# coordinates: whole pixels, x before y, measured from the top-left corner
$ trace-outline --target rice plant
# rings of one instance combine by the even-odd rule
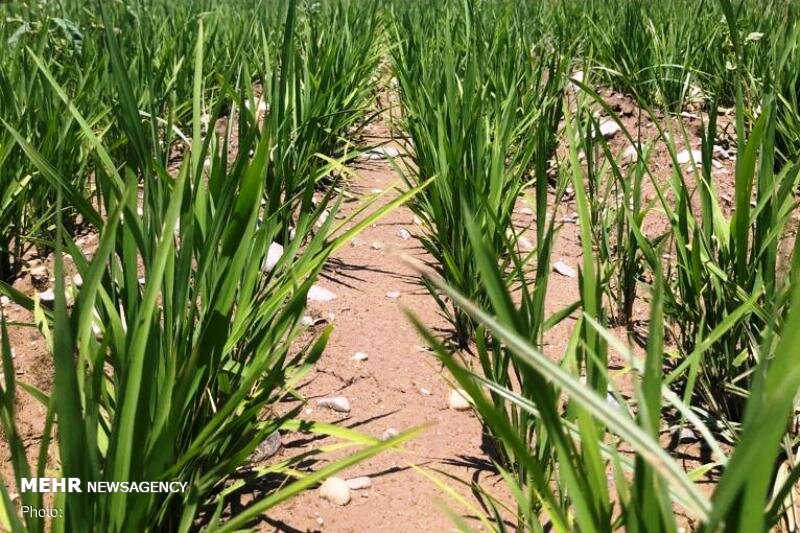
[[[463,221],[463,213],[469,213],[484,234],[491,237],[494,254],[500,253],[510,232],[517,241],[512,224],[512,213],[534,161],[545,162],[554,148],[553,136],[560,117],[560,98],[554,96],[562,86],[564,63],[557,59],[549,60],[531,56],[528,49],[515,50],[508,11],[486,12],[465,5],[463,11],[448,9],[438,14],[434,11],[410,7],[396,14],[394,32],[394,68],[403,107],[402,127],[409,137],[413,161],[402,172],[409,187],[415,187],[429,179],[434,181],[411,205],[426,230],[423,245],[436,261],[441,272],[452,284],[479,301],[485,301],[486,293],[478,277],[477,263]],[[441,309],[455,329],[456,341],[463,347],[468,345],[474,329],[468,316],[450,304],[429,287]],[[539,189],[545,185],[545,169],[540,163],[535,170]],[[443,25],[438,15],[445,17],[447,23]]]

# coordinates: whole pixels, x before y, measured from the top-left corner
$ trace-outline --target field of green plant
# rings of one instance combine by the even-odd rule
[[[430,2],[359,0],[141,0],[129,2],[0,2],[0,422],[8,467],[0,484],[0,528],[12,531],[233,531],[254,527],[260,515],[350,466],[403,445],[426,430],[420,426],[385,441],[341,425],[303,420],[304,396],[297,386],[324,355],[331,328],[309,329],[304,323],[308,293],[333,254],[387,213],[406,205],[416,216],[429,263],[414,265],[453,334],[441,334],[409,312],[407,317],[465,396],[496,451],[489,459],[502,479],[502,492],[472,484],[489,504],[467,520],[454,497],[451,520],[458,530],[577,531],[800,531],[800,53],[800,5],[782,0],[618,0],[437,0]],[[388,202],[354,192],[365,126],[384,121],[408,154],[392,163],[401,185]],[[65,477],[93,481],[186,481],[190,490],[178,494],[22,492],[22,478]],[[52,362],[52,386],[46,391],[16,375],[12,329],[39,330]],[[274,433],[316,433],[335,443],[251,470],[250,456]],[[26,442],[19,429],[19,398],[24,395],[43,405],[40,439]],[[285,480],[243,510],[230,504],[247,483],[277,476]],[[560,264],[557,251],[566,224],[577,227],[580,261],[573,273]],[[576,301],[553,311],[553,269],[576,281]],[[53,287],[40,292],[20,288],[38,260],[53,264]],[[687,468],[669,442],[693,434],[704,461]],[[21,517],[19,507],[63,507],[64,518]],[[301,466],[311,456],[341,449],[340,458],[313,472]],[[565,349],[553,351],[553,331],[567,331]],[[12,306],[29,314],[26,324],[6,317]],[[532,214],[528,227],[519,225],[521,204]],[[80,244],[86,233],[97,236],[91,250]],[[567,222],[559,208],[576,212]]]

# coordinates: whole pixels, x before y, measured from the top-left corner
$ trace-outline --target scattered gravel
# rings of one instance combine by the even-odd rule
[[[553,270],[559,274],[566,277],[571,278],[576,278],[577,274],[576,270],[562,261],[558,261],[553,264]]]
[[[398,149],[394,147],[379,147],[366,151],[363,157],[368,160],[377,160],[388,159],[393,158],[399,156],[400,153]]]
[[[52,290],[49,289],[42,292],[38,293],[39,300],[41,301],[42,305],[48,306],[54,304],[55,296]]]
[[[607,120],[602,122],[599,126],[599,134],[606,139],[610,139],[617,135],[621,130],[621,126],[615,121],[611,120]]]
[[[382,433],[380,437],[379,437],[381,441],[386,441],[398,436],[400,434],[398,430],[392,427],[391,427],[389,428],[388,428]]]
[[[261,462],[275,455],[280,449],[282,444],[281,441],[281,437],[279,432],[275,431],[263,440],[256,448],[250,459],[254,462]]]
[[[350,490],[360,490],[372,487],[372,481],[370,477],[366,476],[360,476],[362,477],[351,478],[345,481],[347,485]]]
[[[343,506],[349,503],[351,498],[350,493],[350,489],[346,481],[338,477],[329,477],[319,488],[320,497],[329,501],[337,505]]]
[[[613,394],[609,393],[607,393],[606,399],[606,403],[610,406],[616,409],[620,409],[621,407],[619,403],[616,399]]]
[[[579,82],[583,83],[585,76],[583,71],[575,71],[571,76],[571,78]],[[575,83],[570,80],[569,85],[571,92],[576,93],[580,92],[581,88]]]
[[[684,443],[693,442],[697,440],[697,436],[693,429],[685,426],[679,430],[676,430],[674,433],[678,443]]]
[[[324,288],[317,285],[312,285],[309,290],[307,296],[307,301],[320,302],[329,302],[336,299],[336,295],[329,290]]]
[[[267,255],[262,269],[265,273],[273,270],[281,258],[284,252],[283,246],[277,243],[272,242],[269,247]]]
[[[449,394],[448,403],[449,408],[453,410],[460,411],[469,410],[471,407],[468,394],[462,389],[451,389]]]
[[[321,407],[325,407],[337,412],[345,413],[349,413],[351,408],[349,401],[347,398],[340,396],[334,397],[324,398],[317,401],[317,405]]]
[[[702,161],[702,152],[698,150],[694,150],[690,151],[684,150],[679,152],[676,157],[678,164],[686,164],[693,160],[698,164]]]
[[[626,149],[623,154],[623,160],[630,162],[634,162],[638,161],[638,152],[636,147],[630,144]]]
[[[534,246],[532,242],[524,236],[520,236],[517,241],[518,248],[520,252],[525,253],[529,253],[534,250]]]

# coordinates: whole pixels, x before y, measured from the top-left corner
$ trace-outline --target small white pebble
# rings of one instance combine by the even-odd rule
[[[39,299],[43,304],[48,305],[53,303],[55,299],[55,296],[52,290],[49,289],[38,294]]]
[[[360,490],[372,487],[372,481],[370,477],[366,476],[360,476],[362,477],[351,478],[346,480],[346,484],[350,490]]]
[[[702,152],[697,150],[687,151],[689,150],[684,150],[677,154],[676,159],[679,165],[686,164],[693,160],[696,164],[700,164],[702,161]]]
[[[336,299],[336,295],[329,290],[324,288],[317,285],[312,285],[309,289],[307,296],[307,301],[322,302],[328,302]]]
[[[408,240],[412,237],[409,231],[403,228],[402,228],[398,230],[396,234],[400,239],[404,240]]]
[[[390,299],[396,299],[400,298],[401,294],[399,291],[394,290],[386,292],[386,297]]]
[[[350,490],[347,484],[343,479],[336,477],[330,477],[320,486],[319,491],[320,497],[329,501],[337,505],[344,506],[351,500]]]
[[[325,407],[337,412],[347,413],[350,412],[351,407],[348,399],[341,396],[336,397],[324,398],[317,401],[318,406]]]
[[[381,241],[376,241],[378,240],[371,242],[371,248],[375,250],[381,250],[383,247],[383,245]]]
[[[275,267],[281,258],[284,252],[283,246],[275,242],[271,242],[267,254],[264,264],[262,271],[266,272],[271,272]]]
[[[448,401],[448,405],[450,409],[458,411],[462,411],[470,409],[471,407],[468,394],[462,389],[451,389],[449,395]]]
[[[352,360],[357,361],[364,361],[368,359],[368,355],[366,353],[362,352],[356,352],[351,358]]]
[[[518,238],[517,243],[520,252],[527,253],[534,251],[534,245],[530,240],[523,236]]]
[[[398,436],[400,434],[398,430],[392,427],[385,429],[385,431],[380,435],[380,440],[384,441],[389,440],[393,438]]]
[[[566,277],[573,278],[577,277],[577,272],[571,267],[562,261],[558,261],[553,264],[553,270],[558,273]]]

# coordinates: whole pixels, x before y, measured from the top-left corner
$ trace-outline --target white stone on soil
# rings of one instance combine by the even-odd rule
[[[375,250],[381,250],[383,247],[383,245],[381,241],[376,240],[371,243],[371,248]]]
[[[573,278],[577,277],[577,273],[576,270],[562,261],[558,261],[553,264],[553,270],[561,275],[566,277]]]
[[[324,288],[317,285],[312,285],[309,290],[307,296],[307,301],[320,302],[329,302],[336,299],[336,295],[329,290]]]
[[[351,500],[350,489],[346,481],[336,476],[328,478],[320,487],[319,490],[320,497],[329,501],[337,505],[344,506]]]
[[[403,228],[402,228],[398,230],[396,234],[400,239],[404,240],[408,240],[412,237],[409,231]]]
[[[686,164],[693,160],[698,164],[702,161],[702,152],[698,150],[694,150],[690,151],[684,150],[678,153],[676,157],[678,164]]]
[[[392,427],[391,427],[389,428],[388,428],[381,434],[380,439],[382,441],[390,440],[391,439],[398,436],[400,434],[398,430]]]
[[[679,430],[681,431],[676,431],[677,442],[680,443],[692,442],[697,440],[697,436],[692,428],[688,427],[684,427]]]
[[[571,78],[579,82],[583,83],[585,77],[583,71],[575,71],[571,76]],[[569,83],[570,90],[574,93],[577,93],[582,89],[575,83],[571,81]]]
[[[613,394],[609,393],[607,393],[606,399],[606,403],[610,406],[616,409],[620,409],[621,407],[619,403],[616,399]]]
[[[52,290],[49,289],[39,293],[38,294],[39,299],[43,305],[49,305],[53,303],[55,299],[55,296]]]
[[[638,161],[638,152],[635,146],[629,145],[626,149],[623,155],[623,159],[630,162],[634,162]]]
[[[356,352],[351,358],[352,360],[360,362],[360,361],[364,361],[368,359],[368,355],[366,353],[362,352]]]
[[[39,264],[30,268],[30,272],[31,277],[38,282],[42,280],[46,281],[48,277],[47,267],[43,264]]]
[[[527,253],[534,251],[534,245],[530,240],[523,236],[520,236],[517,241],[518,247],[520,252]]]
[[[399,291],[393,290],[392,291],[388,291],[385,296],[389,299],[396,299],[400,298],[401,294]]]
[[[621,126],[615,121],[611,120],[607,120],[602,122],[599,126],[599,134],[606,139],[612,139],[615,135],[621,131]]]
[[[350,490],[360,490],[372,487],[372,481],[370,477],[366,476],[360,476],[362,477],[351,478],[345,481],[347,485]]]
[[[341,396],[334,397],[324,398],[317,401],[317,405],[321,407],[325,407],[337,412],[346,413],[350,412],[351,407],[348,399]]]
[[[283,246],[277,243],[272,242],[269,247],[265,260],[263,268],[263,272],[271,272],[275,267],[281,258],[284,252]]]
[[[325,209],[319,216],[315,224],[316,228],[321,228],[326,222],[330,214],[329,210]]]
[[[369,160],[378,160],[397,157],[399,154],[399,150],[394,147],[379,147],[369,150],[365,153],[364,157]]]
[[[282,446],[280,434],[277,430],[264,439],[256,448],[252,456],[252,460],[255,462],[263,461],[271,457],[277,453]]]
[[[468,394],[462,389],[451,389],[449,395],[448,401],[448,405],[450,409],[458,411],[463,411],[472,408],[468,399]]]

